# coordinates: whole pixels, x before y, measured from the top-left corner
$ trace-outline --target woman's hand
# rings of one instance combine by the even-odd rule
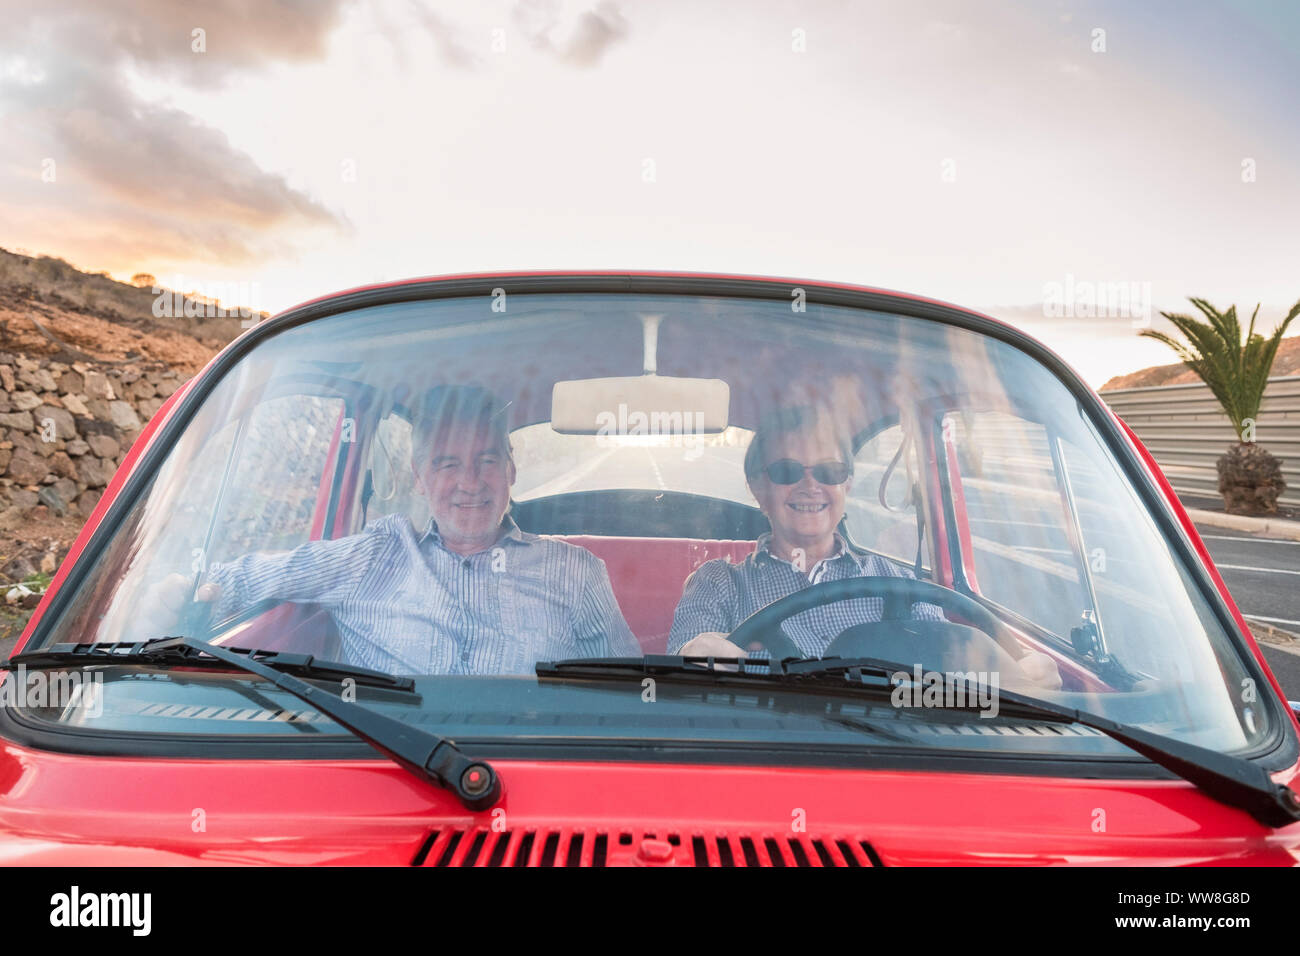
[[[684,645],[679,652],[682,656],[732,658],[747,658],[749,653],[729,640],[727,635],[720,632],[706,632],[698,635]],[[738,665],[718,664],[716,669],[733,671],[738,670]]]
[[[1055,660],[1047,654],[1035,651],[1031,651],[1019,659],[1018,663],[1028,681],[1036,686],[1051,690],[1059,690],[1062,686],[1062,680]]]

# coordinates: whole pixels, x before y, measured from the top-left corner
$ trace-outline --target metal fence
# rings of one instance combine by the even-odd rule
[[[1234,431],[1207,386],[1199,382],[1194,384],[1112,390],[1100,394],[1146,445],[1178,493],[1218,498],[1216,460],[1236,438]],[[1300,376],[1270,378],[1256,423],[1255,440],[1281,459],[1287,488],[1279,501],[1289,506],[1300,507]]]

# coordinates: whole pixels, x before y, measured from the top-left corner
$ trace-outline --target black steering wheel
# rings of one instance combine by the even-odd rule
[[[815,607],[842,600],[876,597],[884,599],[887,618],[891,604],[900,604],[909,615],[912,602],[925,602],[964,617],[1015,659],[1023,656],[1023,650],[1010,629],[980,603],[956,591],[919,579],[904,577],[866,576],[823,582],[793,593],[752,614],[735,629],[727,639],[743,648],[755,642],[769,651],[773,659],[800,658],[804,656],[791,639],[779,627],[790,617]],[[838,637],[829,650],[838,643]]]

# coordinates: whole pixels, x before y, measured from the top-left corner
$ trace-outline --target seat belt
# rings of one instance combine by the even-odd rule
[[[880,501],[888,509],[885,498],[884,487],[893,471],[901,459],[905,469],[910,489],[911,503],[915,510],[917,523],[917,551],[913,569],[915,577],[921,579],[923,559],[924,520],[920,484],[913,472],[911,459],[908,455],[909,447],[914,441],[913,432],[904,425],[903,430],[903,438],[898,451],[888,467],[880,489]],[[882,616],[883,620],[902,620],[909,619],[911,615],[911,604],[899,596],[885,599]]]
[[[371,468],[367,468],[364,478],[361,501],[361,529],[364,530],[366,526],[368,513],[368,506],[374,494],[374,488]]]
[[[916,510],[917,528],[917,549],[915,562],[913,570],[916,578],[921,579],[923,564],[924,516],[923,514],[919,483],[913,483],[913,503]]]

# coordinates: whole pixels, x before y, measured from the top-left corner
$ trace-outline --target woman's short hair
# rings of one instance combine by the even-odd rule
[[[832,425],[834,437],[845,462],[851,465],[854,457],[850,440],[845,430],[837,425],[833,414],[826,410],[810,405],[780,407],[762,416],[746,452],[744,463],[744,470],[747,480],[752,482],[760,476],[768,463],[768,451],[778,438],[789,433],[815,429],[820,424],[828,422]]]

